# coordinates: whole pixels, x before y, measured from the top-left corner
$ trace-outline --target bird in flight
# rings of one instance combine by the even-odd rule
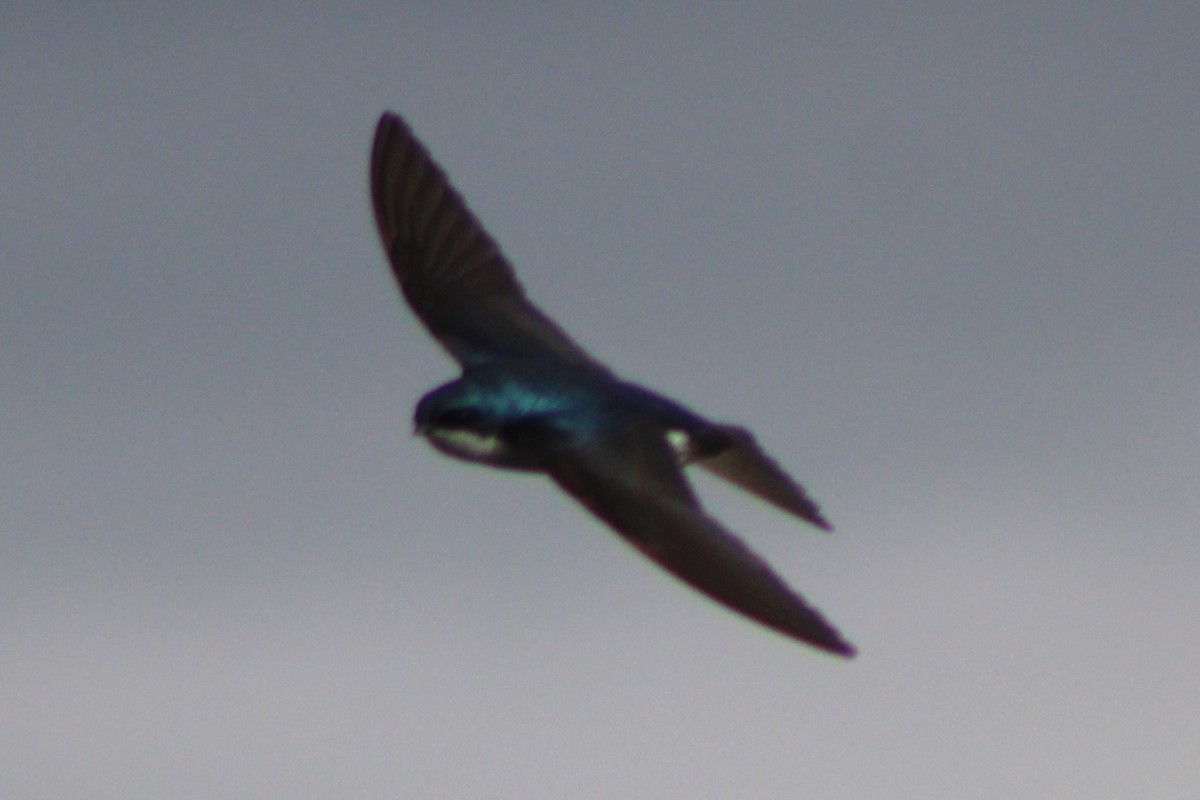
[[[508,261],[403,119],[387,112],[378,121],[370,162],[370,190],[379,235],[404,298],[428,330],[461,365],[462,375],[423,396],[415,409],[415,429],[441,452],[464,460],[505,468],[543,473],[643,554],[686,583],[729,608],[787,636],[839,656],[853,656],[854,648],[761,558],[703,510],[682,469],[693,463],[824,531],[832,528],[801,486],[761,449],[753,435],[743,427],[712,422],[666,397],[623,380],[593,358],[529,300]]]

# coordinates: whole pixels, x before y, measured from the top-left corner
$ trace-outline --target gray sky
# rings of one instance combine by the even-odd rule
[[[363,4],[279,15],[210,3],[191,14],[152,4],[6,11],[0,30],[0,387],[0,796],[16,798],[512,797],[1191,798],[1200,782],[1200,488],[1200,25],[1186,4],[1053,4],[981,11],[912,4],[662,4],[589,13],[531,4],[448,4],[398,11]],[[858,660],[839,663],[743,621],[667,579],[541,479],[483,470],[442,458],[408,434],[415,400],[456,371],[398,300],[372,226],[365,169],[374,120],[387,107],[407,116],[514,262],[534,299],[615,369],[718,418],[745,423],[816,495],[839,531],[826,538],[706,480],[697,480],[712,512],[766,555],[861,648]]]

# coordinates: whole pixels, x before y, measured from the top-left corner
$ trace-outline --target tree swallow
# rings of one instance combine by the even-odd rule
[[[852,657],[854,648],[750,549],[703,510],[682,469],[693,463],[819,528],[832,530],[816,505],[744,428],[710,421],[666,397],[625,381],[594,359],[528,299],[508,261],[406,123],[394,113],[384,113],[377,126],[370,163],[371,197],[382,243],[404,297],[428,330],[461,365],[462,376],[425,394],[415,409],[415,429],[443,453],[475,463],[543,473],[650,559],[696,589],[733,610],[783,634],[836,655]]]

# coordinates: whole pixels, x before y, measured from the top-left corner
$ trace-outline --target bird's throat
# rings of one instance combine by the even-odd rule
[[[506,448],[497,435],[485,435],[465,429],[432,429],[425,434],[434,447],[449,455],[474,461],[490,461],[500,455]]]
[[[494,434],[488,435],[465,429],[444,429],[436,428],[422,432],[434,447],[444,454],[463,460],[501,468],[528,471],[538,469],[536,461],[529,456],[516,450],[501,437]]]

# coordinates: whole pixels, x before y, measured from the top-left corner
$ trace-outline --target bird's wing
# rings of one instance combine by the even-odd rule
[[[601,433],[565,433],[559,441],[542,441],[535,444],[545,470],[559,485],[649,558],[693,587],[730,608],[788,636],[837,655],[851,656],[855,651],[823,617],[787,585],[758,555],[701,510],[672,451],[656,431],[625,428]]]
[[[384,113],[375,132],[370,168],[371,195],[378,229],[399,286],[412,309],[443,346],[464,366],[498,358],[551,357],[568,362],[598,365],[553,322],[528,300],[508,261],[406,123],[394,113]]]
[[[829,531],[833,528],[822,514],[818,506],[807,494],[802,486],[791,478],[778,463],[763,451],[752,434],[744,428],[730,425],[718,425],[713,427],[720,435],[723,445],[714,455],[698,457],[694,463],[768,502],[811,523],[821,529]]]

